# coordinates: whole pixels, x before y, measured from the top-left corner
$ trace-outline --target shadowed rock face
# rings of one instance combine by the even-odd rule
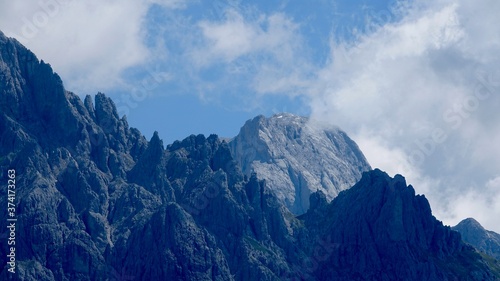
[[[443,225],[432,216],[428,201],[423,195],[416,195],[412,186],[407,186],[403,177],[397,174],[394,179],[377,169],[363,174],[362,179],[350,189],[340,193],[330,205],[322,207],[323,216],[316,216],[317,211],[310,211],[302,216],[309,229],[329,239],[330,243],[337,246],[331,248],[331,254],[326,257],[324,263],[331,266],[318,268],[316,275],[324,280],[419,280],[465,280],[462,276],[449,272],[449,265],[456,264],[459,257],[471,255],[471,249],[461,243],[460,234]],[[461,266],[473,268],[473,258],[467,258],[471,265],[465,263]],[[477,271],[478,276],[487,279],[492,277]],[[335,279],[326,279],[330,276],[335,276]],[[473,255],[476,259],[479,255]]]
[[[269,186],[279,199],[295,214],[304,214],[309,207],[309,195],[321,189],[329,202],[341,191],[350,187],[360,179],[362,172],[370,170],[370,166],[356,144],[348,137],[346,133],[336,128],[328,127],[305,118],[286,113],[281,113],[268,118],[260,116],[248,121],[241,129],[239,135],[230,142],[231,151],[242,168],[244,174],[249,175],[254,172],[267,181]]]
[[[460,233],[464,242],[468,243],[473,246],[477,249],[495,258],[500,261],[500,234],[484,229],[475,219],[471,218],[465,219],[455,226],[452,229]]]
[[[445,227],[433,217],[426,199],[415,195],[413,189],[405,184],[401,177],[391,178],[377,170],[365,173],[361,181],[352,188],[342,192],[330,204],[322,191],[311,194],[309,211],[298,218],[291,214],[271,190],[271,185],[254,174],[246,178],[231,154],[229,145],[215,136],[190,136],[165,147],[157,133],[148,142],[137,130],[129,127],[125,118],[119,118],[112,100],[102,94],[82,99],[64,89],[61,80],[50,68],[17,42],[0,34],[0,170],[16,169],[16,277],[8,272],[6,243],[0,247],[0,280],[302,280],[495,280],[490,271],[472,249],[461,242],[459,235]],[[0,205],[7,206],[7,196],[0,196]],[[7,217],[6,208],[0,208],[1,217]]]

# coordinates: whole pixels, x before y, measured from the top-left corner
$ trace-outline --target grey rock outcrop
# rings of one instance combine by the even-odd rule
[[[458,231],[461,235],[464,242],[468,243],[477,249],[495,258],[500,261],[500,234],[495,232],[484,229],[481,224],[472,218],[468,218],[463,220],[458,224],[451,229]]]
[[[351,188],[340,193],[324,210],[324,216],[316,216],[312,210],[301,216],[309,230],[328,241],[329,245],[320,256],[324,263],[330,266],[318,267],[314,274],[320,280],[496,280],[495,275],[475,269],[485,266],[478,255],[468,246],[461,243],[460,234],[443,225],[433,217],[427,199],[421,195],[416,195],[412,186],[407,186],[405,179],[397,174],[393,179],[379,169],[364,173],[362,179]],[[454,265],[456,270],[450,270]]]
[[[248,121],[241,129],[239,134],[230,143],[231,151],[242,168],[244,174],[249,175],[254,172],[267,181],[272,190],[281,201],[295,214],[303,214],[309,209],[309,197],[311,193],[321,189],[329,202],[341,191],[350,187],[360,179],[362,172],[370,170],[370,166],[354,141],[349,138],[346,133],[337,128],[332,128],[305,118],[286,113],[281,113],[268,118],[260,116]]]

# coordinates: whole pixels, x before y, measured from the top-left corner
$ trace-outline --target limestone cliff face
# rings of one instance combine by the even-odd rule
[[[407,280],[495,280],[491,271],[474,252],[461,242],[458,234],[441,225],[432,215],[426,199],[414,195],[413,189],[377,170],[366,173],[358,184],[342,193],[330,203],[321,190],[311,195],[309,212],[296,218],[276,196],[271,182],[263,180],[255,172],[246,178],[231,152],[230,145],[216,136],[193,135],[165,146],[156,132],[148,142],[137,129],[129,127],[125,119],[118,116],[113,101],[101,93],[83,100],[71,92],[65,91],[61,81],[51,68],[18,43],[0,34],[0,170],[16,169],[16,185],[16,276],[8,272],[6,242],[0,246],[1,280],[298,280],[400,280],[402,275]],[[7,206],[7,196],[0,196],[0,206]],[[0,208],[0,217],[7,217],[6,208]],[[359,155],[353,154],[351,159],[361,159]]]
[[[285,113],[281,113],[268,118],[260,116],[248,121],[241,129],[239,135],[230,142],[231,151],[247,176],[254,172],[261,178],[266,179],[271,189],[282,202],[295,214],[304,214],[309,207],[309,195],[320,189],[330,202],[341,191],[350,187],[360,179],[362,172],[370,170],[370,166],[354,141],[349,138],[346,133],[336,128],[326,127],[307,118]]]

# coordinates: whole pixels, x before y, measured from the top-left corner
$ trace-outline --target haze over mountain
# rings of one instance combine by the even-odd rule
[[[360,179],[362,172],[370,170],[370,166],[356,144],[342,130],[311,121],[307,118],[285,113],[281,113],[268,118],[260,116],[246,122],[238,135],[229,143],[232,153],[242,169],[244,174],[248,176],[254,172],[267,181],[268,185],[294,214],[303,214],[309,209],[309,195],[321,189],[329,202],[341,191],[350,187]]]
[[[402,176],[390,177],[378,169],[362,173],[361,180],[351,188],[341,192],[331,203],[327,203],[326,196],[321,190],[310,195],[310,209],[304,215],[296,217],[288,211],[257,173],[246,179],[227,143],[216,136],[193,135],[165,147],[157,132],[148,142],[138,130],[129,127],[125,117],[120,117],[113,101],[101,93],[81,100],[77,95],[64,89],[62,81],[49,65],[42,61],[15,40],[7,38],[0,31],[0,170],[15,170],[16,184],[15,274],[10,273],[7,258],[13,251],[3,243],[0,247],[2,267],[0,278],[6,280],[301,280],[498,280],[498,275],[479,254],[461,241],[460,235],[434,218],[427,199],[408,186]],[[7,206],[7,196],[1,196],[0,205]],[[1,217],[7,218],[7,208],[1,208]]]

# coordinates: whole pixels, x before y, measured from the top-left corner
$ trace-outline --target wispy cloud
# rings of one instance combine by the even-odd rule
[[[266,13],[253,10],[249,12],[243,6],[236,10],[233,6],[229,6],[224,10],[223,17],[209,20],[203,20],[196,23],[202,39],[186,47],[189,62],[194,67],[193,71],[197,77],[203,77],[203,73],[210,71],[211,75],[206,79],[202,78],[200,83],[212,85],[215,93],[226,87],[226,92],[234,92],[236,88],[247,105],[259,107],[261,97],[269,94],[298,97],[305,88],[309,88],[310,76],[313,71],[313,66],[310,62],[310,49],[305,43],[300,24],[284,13]],[[219,73],[215,78],[213,73]],[[248,100],[243,96],[248,95]]]
[[[500,121],[493,104],[497,104],[500,78],[494,70],[499,59],[495,55],[499,28],[492,24],[494,7],[492,1],[484,0],[473,5],[460,1],[418,1],[412,5],[401,1],[386,10],[371,13],[365,17],[364,26],[335,28],[333,32],[352,32],[348,34],[331,34],[330,54],[325,64],[311,64],[310,50],[302,22],[298,22],[286,13],[267,14],[261,13],[256,17],[246,17],[244,10],[228,9],[223,19],[205,20],[197,23],[202,39],[191,46],[189,55],[196,69],[224,70],[219,76],[237,78],[232,87],[237,88],[247,87],[253,98],[276,94],[305,97],[314,118],[333,123],[348,131],[356,139],[374,167],[405,175],[418,191],[427,195],[437,217],[452,225],[465,217],[465,213],[480,214],[484,205],[495,213],[481,218],[488,228],[500,230],[500,225],[495,225],[492,218],[500,216],[500,210],[493,207],[497,202],[485,198],[497,198],[500,193],[498,189],[486,187],[488,181],[498,173],[500,151],[491,151],[495,140],[490,131],[500,132],[497,122],[486,122],[488,116]],[[212,79],[212,89],[219,90],[222,86]],[[484,26],[488,31],[480,33],[478,26]],[[236,65],[236,72],[228,71]]]

